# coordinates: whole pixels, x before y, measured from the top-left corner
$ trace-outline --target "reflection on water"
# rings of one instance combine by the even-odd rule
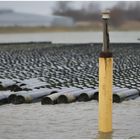
[[[140,138],[140,110],[139,112],[140,104],[140,97],[134,100],[126,101],[119,104],[115,103],[113,105],[113,134],[102,134],[98,133],[98,102],[93,100],[88,102],[77,102],[69,104],[47,105],[41,105],[41,103],[30,104],[14,105],[11,104],[7,105],[0,106],[0,138],[6,138],[4,139],[12,138],[16,139],[17,138],[23,139],[27,138],[32,139],[38,138],[36,139],[49,138],[47,139],[54,138],[61,139],[65,138],[70,139],[74,138],[83,139],[90,138],[88,139],[105,138],[118,138],[116,139],[125,138],[125,139],[132,138]]]
[[[104,133],[102,132],[98,132],[97,139],[112,139],[112,134],[113,132]]]

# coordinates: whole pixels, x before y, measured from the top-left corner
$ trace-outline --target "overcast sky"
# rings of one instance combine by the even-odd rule
[[[0,1],[0,9],[2,9],[9,8],[19,12],[30,13],[38,14],[49,15],[52,13],[52,9],[53,9],[55,5],[55,1]],[[100,1],[101,7],[102,9],[109,8],[113,6],[116,2],[117,1],[112,2],[114,1],[102,1],[101,3]],[[88,3],[88,1],[82,1],[84,2],[76,1],[78,2],[74,2],[74,6],[78,8],[83,3]]]

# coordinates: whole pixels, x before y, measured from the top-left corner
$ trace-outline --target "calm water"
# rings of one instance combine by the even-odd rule
[[[83,138],[104,138],[98,134],[98,105],[97,101],[91,101],[89,102],[78,102],[69,104],[49,105],[43,106],[39,103],[32,104],[14,105],[4,105],[0,107],[0,138],[21,138],[19,139],[28,138],[40,138],[38,139],[45,138]],[[140,138],[140,97],[136,99],[129,101],[125,101],[119,104],[113,103],[113,132],[111,138],[136,138]]]
[[[0,106],[0,138],[14,138],[14,139],[18,138],[22,139],[27,138],[39,138],[37,139],[46,138],[78,138],[106,138],[98,133],[98,103],[95,101],[91,101],[89,102],[78,102],[69,104],[51,105],[42,106],[40,103],[31,104],[13,105],[12,104]],[[136,99],[128,101],[118,104],[114,103],[113,106],[113,131],[112,135],[105,136],[111,138],[131,138],[136,139],[134,138],[140,139],[140,97]],[[52,41],[55,43],[77,43],[102,42],[102,32],[86,32],[82,33],[82,32],[75,33],[71,33],[50,33],[28,34],[13,34],[7,35],[9,34],[0,35],[0,42],[12,42],[35,41]],[[111,42],[138,42],[137,38],[140,38],[140,32],[111,32],[110,34],[111,38]]]
[[[0,34],[0,42],[20,42],[37,41],[52,41],[54,43],[81,43],[98,42],[102,42],[102,32],[72,32],[66,33],[68,32],[62,32],[64,33],[59,32],[55,33],[56,32],[52,33],[31,33],[13,34]],[[140,41],[136,39],[140,38],[140,32],[110,32],[110,41],[113,42],[140,42]]]

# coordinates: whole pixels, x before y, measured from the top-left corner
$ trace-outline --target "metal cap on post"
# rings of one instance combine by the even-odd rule
[[[110,17],[110,12],[111,11],[107,10],[103,12],[102,13],[102,19],[109,19]]]
[[[109,43],[109,38],[108,25],[108,21],[110,18],[110,12],[111,11],[107,10],[103,12],[102,12],[103,26],[103,45],[102,49],[101,58],[102,56],[105,57],[112,57],[112,53],[110,52]]]

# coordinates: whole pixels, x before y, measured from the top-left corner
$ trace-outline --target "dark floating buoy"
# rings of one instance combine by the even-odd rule
[[[94,93],[95,95],[97,91],[98,93],[98,89],[94,89],[92,90],[91,90],[81,94],[80,95],[77,100],[80,101],[89,101],[93,99]]]
[[[136,89],[121,88],[115,88],[117,89],[113,89],[113,102],[119,103],[125,100],[135,99],[135,98],[139,97],[140,91]],[[98,91],[94,93],[93,98],[94,100],[98,100],[98,96],[99,92]]]
[[[53,98],[48,97],[44,97],[41,101],[42,106],[43,105],[50,104],[56,104],[55,100],[51,99]]]
[[[58,104],[63,103],[70,103],[76,101],[76,96],[68,94],[63,94],[65,95],[61,95],[57,98],[57,102]]]
[[[14,104],[18,104],[29,103],[37,102],[41,100],[44,96],[51,94],[55,92],[57,92],[57,90],[55,89],[36,89],[36,90],[25,92],[19,93],[15,95],[17,96],[13,96],[11,97],[12,101],[10,101]]]
[[[42,106],[43,105],[48,104],[56,104],[57,102],[58,97],[61,96],[62,93],[61,92],[59,93],[55,93],[51,95],[44,97],[41,101]]]
[[[11,103],[14,103],[16,98],[16,94],[12,94],[8,97],[8,101]]]
[[[78,98],[82,93],[87,92],[91,90],[91,88],[83,88],[85,89],[74,90],[76,91],[71,91],[64,93],[57,98],[57,103],[71,103],[77,100],[78,100]]]
[[[9,103],[11,103],[15,104],[16,100],[16,97],[21,94],[27,94],[29,92],[25,91],[20,91],[18,92],[14,92],[9,95],[8,98]]]
[[[61,95],[65,95],[63,94],[74,91],[81,90],[78,88],[73,87],[69,88],[65,88],[61,90],[57,93],[52,94],[45,97],[43,97],[42,101],[41,99],[41,103],[42,105],[49,104],[55,104],[59,102],[63,103],[61,102],[64,100],[60,101],[62,99],[60,98],[58,101],[59,95],[61,97]],[[66,103],[66,100],[65,101]]]
[[[90,100],[87,94],[86,93],[82,93],[78,98],[78,101],[89,101]]]
[[[97,89],[93,95],[92,99],[94,100],[98,100],[99,91]],[[113,92],[120,90],[122,89],[118,87],[113,87]]]
[[[93,96],[93,100],[98,100],[99,91],[95,92]]]
[[[68,98],[64,95],[60,95],[57,100],[57,103],[69,103]]]
[[[22,95],[18,95],[14,101],[13,103],[16,104],[22,104],[26,102],[27,104],[27,99],[23,96]]]
[[[0,105],[6,104],[9,103],[8,96],[12,93],[9,91],[1,91],[0,94]]]
[[[119,92],[119,91],[113,94],[113,102],[119,103],[125,100],[135,99],[135,98],[139,97],[139,92],[140,94],[139,90],[135,89],[127,89],[129,90],[124,90]]]

